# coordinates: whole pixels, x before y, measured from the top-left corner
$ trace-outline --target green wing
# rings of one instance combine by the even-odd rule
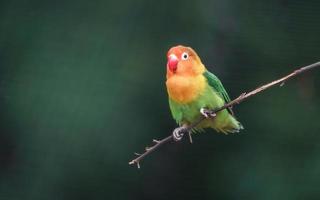
[[[205,71],[203,74],[206,78],[208,82],[208,83],[219,95],[226,103],[230,102],[230,98],[229,96],[218,77],[208,71]],[[231,108],[228,108],[229,112],[233,115],[233,112]]]

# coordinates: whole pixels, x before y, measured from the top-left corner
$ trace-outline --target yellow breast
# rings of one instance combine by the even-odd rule
[[[169,97],[175,101],[179,103],[185,104],[190,102],[194,100],[203,92],[205,88],[206,82],[205,78],[201,75],[195,76],[182,76],[174,75],[176,76],[171,76],[166,82],[167,89]]]

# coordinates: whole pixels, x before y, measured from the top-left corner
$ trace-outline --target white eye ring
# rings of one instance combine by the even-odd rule
[[[186,52],[184,52],[181,56],[182,61],[183,60],[187,60],[189,57],[188,53]]]

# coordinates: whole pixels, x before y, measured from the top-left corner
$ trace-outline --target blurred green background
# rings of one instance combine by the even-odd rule
[[[41,1],[13,0],[0,2],[0,200],[31,199],[76,199],[196,199],[320,199],[320,125],[319,120],[320,104],[320,70],[316,69],[288,82],[281,88],[275,87],[235,107],[236,115],[246,128],[241,133],[227,136],[210,131],[194,136],[194,144],[190,145],[187,140],[177,144],[168,144],[145,159],[140,170],[127,164],[134,157],[133,152],[142,152],[144,147],[154,138],[159,139],[169,135],[176,125],[170,114],[165,86],[166,52],[172,45],[181,44],[192,46],[198,53],[207,67],[221,79],[233,99],[243,92],[287,74],[297,67],[313,63],[320,60],[320,1],[281,0],[261,1],[202,0],[198,1],[154,1],[140,0],[108,1],[104,0],[80,1]]]

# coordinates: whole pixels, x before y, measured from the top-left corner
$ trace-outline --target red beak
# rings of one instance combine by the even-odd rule
[[[172,56],[171,54],[168,58],[167,67],[168,67],[170,71],[175,72],[177,70],[177,66],[179,61],[177,57],[176,56],[172,54]]]

